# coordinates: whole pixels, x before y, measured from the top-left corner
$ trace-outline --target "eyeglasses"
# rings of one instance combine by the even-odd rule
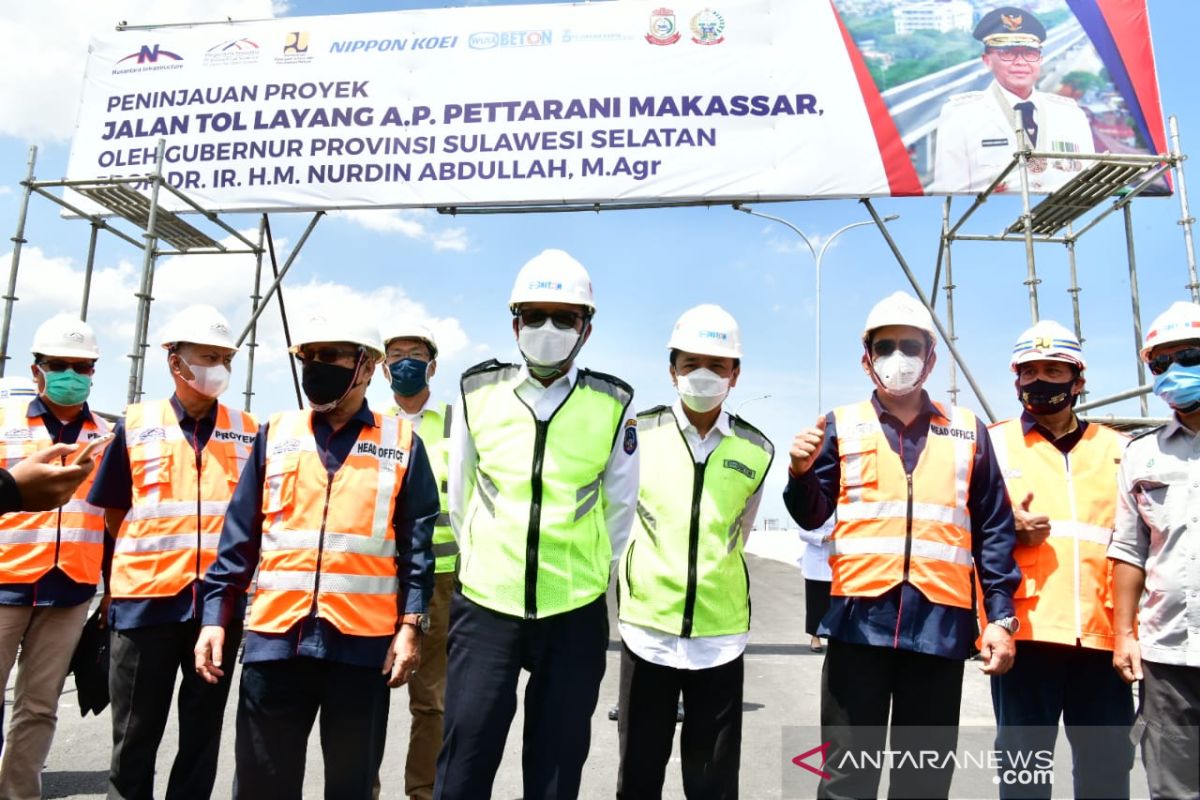
[[[1041,63],[1043,56],[1042,51],[1036,48],[1016,47],[1006,47],[1002,48],[992,48],[987,51],[994,55],[1002,61],[1007,63],[1016,61],[1019,55],[1026,63]]]
[[[357,360],[360,350],[356,348],[321,347],[317,348],[301,349],[297,355],[302,361],[313,361],[328,364],[335,364],[342,360]]]
[[[534,309],[529,309],[516,312],[523,326],[530,327],[541,327],[548,318],[555,327],[562,330],[573,329],[580,320],[584,319],[583,315],[576,312],[563,311],[550,313],[542,310]]]
[[[1173,363],[1188,367],[1200,365],[1200,347],[1191,347],[1167,354],[1161,354],[1148,359],[1148,366],[1152,374],[1157,375],[1164,374]]]
[[[885,357],[892,355],[898,347],[903,355],[911,357],[920,356],[924,350],[924,341],[909,339],[898,340],[881,339],[872,342],[872,350],[876,356]]]
[[[36,363],[46,372],[60,373],[69,370],[81,375],[90,375],[94,373],[95,369],[95,362],[69,362],[62,360],[44,360]]]

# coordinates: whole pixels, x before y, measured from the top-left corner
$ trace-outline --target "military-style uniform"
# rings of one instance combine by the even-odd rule
[[[984,191],[1011,160],[1019,145],[1017,130],[1021,124],[1021,113],[1013,107],[1020,99],[993,81],[986,90],[953,95],[944,104],[937,124],[933,179],[928,191],[935,193],[970,193]],[[1032,159],[1029,165],[1029,187],[1031,192],[1049,192],[1063,185],[1088,165],[1085,161],[1071,158],[1070,153],[1095,153],[1090,125],[1085,114],[1072,98],[1035,90],[1031,94],[1038,134],[1034,150],[1064,153],[1063,159]],[[1001,191],[1020,192],[1020,174],[1015,170],[1005,178]]]

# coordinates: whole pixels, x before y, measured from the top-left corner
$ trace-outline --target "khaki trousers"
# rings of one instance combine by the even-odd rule
[[[86,602],[73,607],[0,606],[0,684],[5,688],[19,649],[20,653],[11,717],[0,763],[0,799],[15,800],[41,797],[41,773],[52,742],[57,720],[57,709],[72,655],[80,637],[89,606]]]
[[[429,605],[430,626],[422,641],[420,666],[409,682],[409,706],[411,717],[410,739],[405,772],[405,792],[407,796],[421,800],[430,800],[433,795],[437,757],[442,744],[450,601],[454,587],[454,572],[436,573],[434,592]]]

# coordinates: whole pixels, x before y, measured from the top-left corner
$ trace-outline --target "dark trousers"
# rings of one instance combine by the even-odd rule
[[[1140,685],[1140,704],[1136,726],[1142,747],[1142,755],[1151,797],[1178,800],[1200,798],[1200,667],[1167,664],[1142,661],[1144,679]]]
[[[991,678],[992,699],[998,727],[996,749],[1002,753],[999,790],[1000,798],[1050,798],[1052,786],[1048,780],[1022,785],[1002,779],[1007,770],[1035,769],[1050,759],[1038,753],[1054,752],[1060,716],[1072,751],[1074,794],[1076,798],[1128,798],[1134,751],[1129,737],[1134,714],[1132,692],[1112,667],[1112,651],[1041,642],[1019,641],[1013,668],[1008,673]]]
[[[831,581],[808,579],[804,579],[806,608],[805,625],[805,631],[811,636],[816,636],[822,619],[830,606]]]
[[[386,680],[379,667],[364,667],[305,657],[243,664],[236,723],[234,797],[248,799],[275,798],[282,800],[302,797],[308,737],[319,712],[325,783],[324,797],[334,800],[371,799],[374,783],[384,751],[390,698]]]
[[[956,751],[964,662],[910,651],[830,640],[822,671],[821,692],[822,742],[831,742],[824,770],[831,776],[820,783],[819,798],[876,798],[882,769],[873,767],[867,758],[843,759],[845,751],[874,754],[884,750],[952,752]],[[906,766],[915,760],[899,757],[889,773],[889,798],[948,798],[953,772],[953,758],[944,758],[945,768]],[[891,738],[888,745],[889,713]]]
[[[744,657],[713,668],[696,670],[677,669],[653,664],[635,655],[622,643],[618,721],[620,756],[617,798],[633,800],[661,798],[666,766],[671,756],[676,722],[678,700],[682,692],[685,714],[679,741],[684,791],[688,800],[733,800],[738,797],[744,668]]]
[[[434,797],[443,800],[477,800],[490,797],[516,706],[516,689],[522,668],[530,673],[524,696],[523,780],[525,800],[578,797],[582,769],[590,746],[591,721],[605,669],[609,629],[605,596],[573,611],[532,621],[499,614],[466,599],[456,590],[451,603],[443,745],[438,758]]]
[[[113,740],[108,795],[109,799],[136,800],[153,797],[156,756],[168,718],[177,673],[182,675],[178,695],[179,748],[169,776],[166,797],[170,800],[207,798],[211,795],[216,772],[223,717],[235,658],[242,633],[240,622],[227,628],[224,648],[225,676],[215,685],[208,684],[196,674],[193,653],[200,626],[196,620],[111,632],[109,681]]]

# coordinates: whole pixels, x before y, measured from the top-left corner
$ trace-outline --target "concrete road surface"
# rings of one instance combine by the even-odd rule
[[[752,575],[753,635],[746,656],[741,784],[742,799],[812,796],[807,784],[796,777],[808,774],[790,760],[801,752],[796,743],[817,745],[821,656],[810,652],[803,628],[803,583],[799,570],[789,565],[748,555]],[[59,729],[43,775],[46,798],[97,798],[105,794],[111,733],[109,713],[80,719],[71,677],[61,700]],[[613,798],[618,758],[616,723],[607,720],[607,709],[616,699],[620,647],[614,617],[606,673],[592,726],[591,754],[584,770],[582,798]],[[403,797],[403,765],[408,735],[407,692],[401,688],[392,694],[389,740],[381,777],[384,797]],[[963,737],[991,741],[992,713],[988,680],[978,672],[978,662],[968,662],[964,679],[962,711]],[[507,800],[521,797],[521,713],[518,708],[493,796]],[[232,788],[235,686],[227,709],[215,798],[229,797]],[[305,781],[305,797],[322,797],[323,779],[317,736],[310,738]],[[176,722],[173,714],[158,759],[158,795],[162,797],[176,744]],[[669,769],[664,797],[682,798],[677,749]],[[1070,796],[1070,779],[1056,774],[1054,796]],[[1134,774],[1134,796],[1145,794],[1144,776]],[[11,685],[6,694],[6,706],[12,703]]]

